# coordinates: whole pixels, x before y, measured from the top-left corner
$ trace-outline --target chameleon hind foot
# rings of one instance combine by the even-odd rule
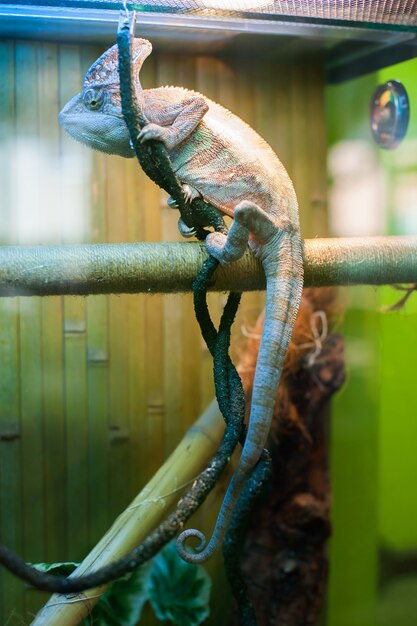
[[[208,235],[206,239],[206,247],[210,255],[216,258],[222,264],[226,264],[234,261],[238,259],[242,256],[248,245],[249,231],[235,222],[233,222],[228,234],[228,235],[216,232]]]
[[[289,219],[283,216],[271,216],[255,204],[248,201],[241,201],[234,210],[234,220],[237,220],[240,224],[248,229],[263,246],[266,243],[278,233],[286,232],[291,233],[297,230],[292,224]]]
[[[241,201],[236,207],[234,213],[234,220],[238,222],[241,226],[245,228],[262,241],[268,239],[276,233],[276,226],[268,214],[254,203],[247,201]]]
[[[182,219],[181,216],[178,220],[178,229],[181,235],[185,238],[190,238],[195,236],[197,231],[194,227],[188,227]]]
[[[238,259],[243,255],[249,244],[252,250],[257,253],[259,249],[263,250],[265,244],[273,239],[281,236],[284,231],[290,232],[293,228],[290,225],[289,221],[284,218],[273,219],[263,210],[254,203],[247,201],[242,201],[236,207],[234,211],[234,220],[227,236],[220,233],[213,233],[208,236],[206,240],[206,245],[208,252],[223,264],[229,263]],[[249,240],[250,234],[252,234],[252,238]]]
[[[195,189],[191,186],[187,184],[182,184],[181,186],[183,195],[186,203],[189,204],[196,198],[201,198],[201,194]],[[190,238],[196,235],[197,230],[193,227],[188,227],[182,219],[181,216],[178,221],[178,229],[181,235],[185,238]],[[178,210],[179,208],[177,201],[171,195],[167,200],[167,204],[169,208]]]
[[[256,235],[264,221],[265,212],[253,203],[246,201],[242,201],[236,207],[234,211],[234,220],[229,231],[228,235],[217,233],[209,234],[206,240],[206,245],[208,252],[223,264],[232,262],[240,258],[244,253],[248,246],[251,231]],[[267,227],[270,223],[269,217],[267,218]]]
[[[229,231],[228,235],[217,233],[209,234],[206,240],[206,245],[208,252],[223,264],[229,263],[239,259],[244,253],[248,246],[249,239],[252,229],[252,225],[257,219],[260,213],[266,215],[257,205],[247,201],[242,201],[236,207],[234,211],[234,220]]]

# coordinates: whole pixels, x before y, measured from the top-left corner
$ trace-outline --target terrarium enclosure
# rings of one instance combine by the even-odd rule
[[[167,206],[168,195],[145,176],[136,160],[98,153],[72,140],[58,125],[58,112],[80,88],[87,69],[115,41],[121,3],[103,0],[76,0],[10,3],[0,0],[0,407],[0,540],[32,563],[80,562],[94,548],[116,519],[156,473],[214,397],[212,359],[195,320],[192,293],[128,293],[41,296],[31,288],[47,260],[48,250],[70,245],[183,241],[178,229],[178,212]],[[150,0],[126,5],[137,12],[136,36],[151,40],[153,51],[140,72],[143,88],[175,84],[200,92],[236,113],[268,141],[287,169],[298,196],[302,238],[401,236],[417,236],[417,86],[417,2],[218,0]],[[332,537],[328,546],[329,570],[326,592],[317,624],[329,626],[410,626],[415,623],[417,588],[416,401],[414,391],[414,357],[417,347],[417,296],[412,294],[398,311],[388,311],[406,292],[363,284],[338,290],[334,332],[344,336],[347,379],[325,416],[332,491]],[[0,569],[0,624],[29,624],[50,597]],[[231,624],[234,611],[219,554],[204,565],[212,585],[207,624]],[[232,331],[231,354],[239,362],[264,302],[263,290],[245,292]],[[210,536],[230,471],[192,520]],[[5,272],[9,257],[19,260],[28,246],[40,246],[29,264],[16,263],[20,275]],[[218,322],[227,298],[224,291],[208,294],[213,319]],[[59,294],[64,294],[79,263],[75,246]],[[64,613],[43,616],[45,625],[78,623]],[[147,602],[139,624],[161,623]],[[417,244],[408,255],[417,283]],[[158,271],[162,277],[170,270],[170,259]],[[378,106],[390,113],[380,119]]]

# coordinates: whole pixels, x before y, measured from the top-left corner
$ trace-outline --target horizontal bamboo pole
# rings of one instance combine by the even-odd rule
[[[88,244],[53,246],[0,246],[0,296],[35,295],[79,295],[112,293],[165,292],[181,292],[190,291],[192,282],[207,255],[204,243],[156,243]],[[375,237],[371,238],[345,238],[304,240],[305,286],[318,286],[368,284],[417,283],[417,237]],[[259,262],[248,251],[240,261],[218,269],[212,290],[225,291],[229,290],[248,291],[264,288],[264,276]]]
[[[216,402],[214,400],[202,415],[188,431],[183,439],[171,455],[140,493],[116,520],[113,525],[71,576],[81,575],[98,569],[124,556],[144,539],[166,516],[168,511],[178,500],[183,487],[195,479],[211,458],[217,449],[224,430],[224,424]],[[92,589],[67,598],[61,595],[54,594],[32,622],[32,626],[74,626],[87,616],[106,588]]]

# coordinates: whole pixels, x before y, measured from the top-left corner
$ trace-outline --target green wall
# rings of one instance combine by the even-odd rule
[[[387,567],[392,570],[399,559],[412,564],[417,546],[417,412],[415,356],[417,352],[417,295],[412,296],[401,311],[385,312],[384,307],[394,304],[403,294],[391,288],[377,289],[364,287],[348,289],[342,296],[348,304],[342,327],[346,342],[348,382],[334,403],[332,423],[331,467],[334,493],[333,538],[330,549],[331,566],[327,606],[327,626],[408,626],[417,622],[417,558],[409,574],[405,574],[405,566],[397,566],[397,575],[387,575]],[[375,157],[382,217],[381,234],[407,235],[417,233],[417,119],[414,114],[417,107],[417,60],[412,60],[341,85],[326,87],[329,156],[335,147],[349,141],[369,148],[371,157]],[[386,151],[377,147],[372,138],[369,123],[370,101],[376,85],[391,79],[401,80],[410,96],[411,120],[406,138],[396,150]]]

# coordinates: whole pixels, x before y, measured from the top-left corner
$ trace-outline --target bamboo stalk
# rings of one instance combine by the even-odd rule
[[[0,296],[33,295],[78,295],[113,293],[154,293],[183,292],[191,290],[191,284],[207,255],[204,243],[162,243],[85,244],[58,246],[5,246],[0,248]],[[397,283],[413,283],[417,281],[417,237],[374,237],[364,238],[313,239],[304,241],[305,286],[320,286],[366,284],[379,285]],[[236,263],[219,268],[213,290],[251,291],[264,288],[264,277],[260,263],[248,252]]]
[[[100,568],[124,556],[143,540],[165,517],[169,508],[179,499],[181,490],[200,473],[216,450],[224,429],[223,421],[216,402],[214,400],[190,429],[172,454],[134,500],[116,520],[113,525],[72,575],[78,576]],[[94,589],[67,598],[54,593],[32,622],[32,626],[74,626],[89,613],[106,588]]]

